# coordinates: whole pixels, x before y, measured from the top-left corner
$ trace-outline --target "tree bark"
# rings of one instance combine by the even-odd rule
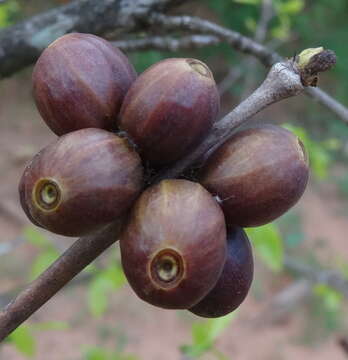
[[[13,26],[5,29],[0,32],[0,78],[9,76],[29,65],[34,63],[44,48],[57,38],[69,32],[77,32],[90,33],[102,35],[110,31],[115,31],[120,30],[128,32],[141,28],[146,23],[141,20],[147,17],[154,11],[161,11],[165,10],[171,6],[180,4],[184,0],[77,0],[70,4],[58,7],[51,10],[35,16]]]

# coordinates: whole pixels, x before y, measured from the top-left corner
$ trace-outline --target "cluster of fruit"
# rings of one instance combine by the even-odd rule
[[[21,205],[28,217],[34,224],[56,233],[68,236],[82,236],[98,230],[121,216],[126,216],[120,239],[122,262],[129,283],[140,298],[154,305],[165,308],[187,309],[202,317],[219,317],[236,309],[247,295],[253,276],[253,259],[250,243],[242,227],[257,226],[272,221],[290,208],[302,195],[308,179],[308,163],[302,144],[292,133],[280,127],[266,125],[239,131],[209,157],[198,173],[198,182],[180,179],[162,181],[145,189],[142,163],[150,164],[157,170],[183,157],[202,141],[213,125],[219,110],[219,96],[212,73],[200,60],[179,58],[167,59],[155,64],[138,77],[128,59],[110,43],[94,35],[76,33],[63,36],[50,45],[40,56],[33,73],[34,96],[38,108],[47,125],[60,137],[37,154],[26,168],[20,182],[19,188]]]

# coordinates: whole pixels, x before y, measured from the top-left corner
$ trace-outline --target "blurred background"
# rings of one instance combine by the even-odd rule
[[[348,250],[348,127],[332,113],[305,95],[301,95],[272,106],[253,118],[249,123],[273,123],[286,126],[300,137],[308,150],[311,164],[311,179],[304,196],[296,206],[275,223],[248,231],[253,244],[256,265],[254,282],[248,298],[234,314],[215,320],[203,320],[187,312],[162,310],[145,304],[134,295],[125,280],[121,267],[118,246],[113,246],[16,331],[0,349],[0,359],[13,360],[35,359],[42,360],[186,360],[190,359],[287,360],[292,359],[343,360],[348,358]],[[0,306],[5,306],[15,294],[47,267],[74,240],[53,235],[31,225],[20,208],[17,191],[17,184],[26,163],[37,152],[55,138],[40,118],[31,95],[31,67],[0,81]],[[256,39],[286,57],[291,57],[305,48],[321,46],[334,50],[338,58],[336,68],[321,76],[319,86],[347,106],[348,102],[348,49],[347,0],[203,0],[183,7],[180,12],[200,16]],[[225,43],[200,49],[179,52],[141,51],[128,54],[139,73],[155,62],[167,57],[194,57],[205,61],[213,71],[222,99],[222,115],[234,107],[257,87],[268,72],[255,58],[237,52]],[[66,0],[7,0],[0,2],[0,30],[37,13],[70,2]]]

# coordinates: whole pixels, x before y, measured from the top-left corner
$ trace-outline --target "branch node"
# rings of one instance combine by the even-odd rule
[[[324,72],[332,68],[336,63],[336,56],[334,52],[330,50],[325,50],[322,46],[317,48],[310,48],[303,50],[300,54],[295,57],[294,64],[297,68],[300,75],[302,84],[307,87],[309,86],[316,87],[318,82],[318,76],[320,72]]]

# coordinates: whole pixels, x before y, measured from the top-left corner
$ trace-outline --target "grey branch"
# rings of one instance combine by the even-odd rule
[[[189,16],[168,16],[161,14],[153,13],[148,20],[150,24],[160,26],[164,29],[171,30],[187,30],[199,33],[214,35],[221,39],[225,42],[229,44],[235,49],[244,53],[252,55],[256,57],[266,66],[270,66],[277,62],[282,60],[281,56],[255,41],[235,31],[228,29],[206,20],[200,18]]]
[[[310,280],[314,283],[324,284],[343,294],[348,299],[348,279],[344,278],[341,274],[333,270],[323,269],[319,267],[317,268],[299,261],[288,256],[286,256],[284,260],[284,267],[288,270],[298,274]]]
[[[151,15],[149,20],[151,24],[163,27],[164,29],[173,30],[187,30],[201,33],[214,35],[229,44],[235,49],[244,53],[255,56],[261,63],[268,67],[283,60],[279,54],[271,50],[265,46],[237,32],[230,30],[208,21],[196,17],[188,16],[168,16],[156,13]],[[340,119],[348,124],[348,108],[343,105],[319,88],[307,88],[305,92],[307,94],[329,109]]]
[[[228,72],[224,79],[218,84],[218,88],[220,96],[220,97],[224,95],[232,86],[232,84],[233,84],[240,80],[243,76],[243,70],[241,66],[237,66],[239,67],[231,67]]]
[[[255,34],[253,39],[258,43],[263,44],[266,38],[267,34],[268,26],[274,14],[272,0],[263,0],[261,6],[261,15],[256,29]],[[246,75],[244,83],[244,87],[241,98],[243,98],[252,91],[255,85],[255,70],[257,67],[257,60],[254,56],[250,56],[250,57],[246,59],[245,66],[245,75]]]
[[[268,26],[269,22],[270,22],[274,15],[274,12],[272,0],[264,0],[262,1],[261,10],[261,14],[255,34],[254,39],[256,42],[263,43],[265,40],[267,34]]]
[[[305,301],[312,296],[313,282],[304,277],[299,278],[273,296],[255,318],[251,320],[250,324],[253,326],[262,327],[271,323],[279,323],[288,317],[288,315],[296,309]]]
[[[348,125],[348,108],[333,98],[325,92],[319,88],[307,88],[306,93],[316,101],[324,106],[330,110],[335,114],[344,122]]]
[[[252,71],[256,64],[257,58],[253,57],[246,59],[244,67],[246,68],[245,74],[243,74],[242,66],[235,66],[231,67],[227,75],[221,82],[218,86],[219,92],[221,96],[230,89],[233,83],[240,79],[243,75],[246,75],[245,84],[243,92],[242,99],[244,94],[249,94],[254,85],[254,75]],[[272,0],[263,0],[261,6],[261,15],[255,32],[254,39],[256,42],[263,43],[266,37],[268,25],[274,14]]]
[[[114,41],[113,44],[119,48],[125,51],[137,51],[141,50],[154,49],[170,51],[177,51],[181,49],[189,49],[198,48],[211,45],[215,45],[221,42],[221,41],[218,37],[211,35],[192,34],[194,35],[183,36],[179,38],[175,38],[171,36],[156,36],[137,39],[133,39],[117,41]]]
[[[313,295],[313,286],[317,284],[323,284],[335,290],[343,295],[348,300],[348,280],[341,274],[338,271],[317,266],[310,265],[298,259],[286,255],[284,261],[284,267],[288,272],[292,273],[296,276],[296,280],[273,297],[262,312],[257,317],[253,323],[254,324],[262,326],[271,322],[278,322],[283,320],[302,303]]]
[[[33,63],[38,57],[44,48],[57,38],[69,32],[86,32],[101,35],[111,31],[115,31],[130,32],[141,28],[145,23],[141,20],[146,18],[154,11],[160,11],[164,10],[172,5],[182,2],[183,0],[78,0],[66,5],[59,7],[38,15],[4,30],[0,31],[0,78],[8,76],[25,67]]]
[[[171,51],[175,51],[183,49],[187,49],[198,48],[204,46],[215,45],[224,40],[215,35],[206,35],[195,34],[191,35],[187,35],[180,38],[175,38],[172,36],[156,36],[140,39],[133,39],[118,41],[114,41],[113,44],[126,51],[134,51],[150,49],[154,49]],[[308,88],[304,91],[316,101],[329,109],[339,117],[343,121],[348,124],[348,109],[343,105],[319,88]],[[262,58],[270,59],[281,59],[281,56],[270,50],[265,52],[259,52],[259,48],[255,46],[256,52],[253,52],[254,47],[250,45],[254,43],[254,41],[241,35],[239,38],[235,34],[232,39],[238,39],[237,43],[239,47],[241,39],[247,39],[247,41],[243,48],[248,49],[248,53],[251,53],[258,58],[258,54],[261,54]],[[227,79],[218,87],[221,93],[225,92],[228,87],[230,82],[233,81],[241,76],[241,68],[236,69],[231,69]],[[269,66],[272,60],[264,62],[265,66]],[[234,47],[234,42],[229,42]],[[264,47],[260,43],[260,47]]]
[[[202,19],[189,16],[168,16],[156,13],[151,15],[149,22],[153,25],[159,25],[168,30],[188,30],[203,33],[206,35],[187,35],[180,38],[175,38],[171,36],[158,36],[142,39],[135,39],[113,42],[124,50],[133,51],[148,49],[154,49],[174,51],[187,48],[195,48],[205,46],[214,45],[222,41],[226,42],[237,50],[254,56],[263,64],[268,67],[283,59],[279,54],[254,40],[244,36],[239,33]],[[340,119],[348,124],[348,108],[336,100],[319,88],[307,88],[304,92],[334,113]]]

